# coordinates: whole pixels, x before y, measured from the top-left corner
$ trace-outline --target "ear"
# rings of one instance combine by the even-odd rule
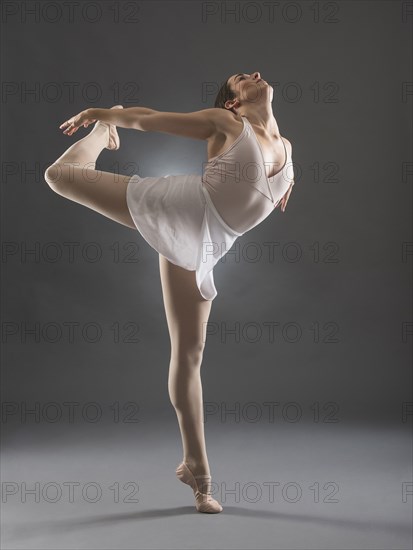
[[[237,98],[232,100],[227,100],[225,103],[225,107],[228,109],[232,109],[233,107],[238,106],[237,103],[238,103],[238,99]]]

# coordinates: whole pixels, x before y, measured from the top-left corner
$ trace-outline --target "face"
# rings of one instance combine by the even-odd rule
[[[242,101],[251,102],[266,100],[272,100],[273,88],[264,80],[262,78],[258,71],[250,74],[245,73],[232,75],[227,82],[231,88]]]

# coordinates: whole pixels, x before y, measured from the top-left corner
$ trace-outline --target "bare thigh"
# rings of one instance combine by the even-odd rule
[[[131,228],[136,229],[135,225],[129,211],[126,200],[126,192],[129,181],[131,177],[103,171],[93,170],[84,171],[81,167],[53,165],[46,170],[45,178],[51,188],[57,193],[73,201],[83,205],[121,224]]]
[[[187,270],[172,263],[160,254],[159,259],[161,283],[166,316],[171,343],[172,353],[179,354],[202,353],[205,345],[207,324],[211,309],[212,301],[204,299],[200,293],[196,283],[195,272]]]

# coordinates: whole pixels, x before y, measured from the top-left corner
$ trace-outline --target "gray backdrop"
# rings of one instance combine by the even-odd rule
[[[299,4],[301,10],[274,8],[272,23],[270,6],[253,2],[247,10],[242,2],[233,16],[217,3],[171,2],[118,3],[119,23],[107,2],[87,4],[87,10],[44,2],[37,15],[9,9],[3,37],[2,153],[3,157],[2,198],[4,390],[7,400],[139,401],[146,410],[169,406],[165,385],[169,358],[169,340],[162,301],[157,254],[138,233],[53,193],[43,179],[44,169],[87,130],[68,138],[57,128],[66,118],[90,106],[135,105],[168,111],[187,112],[212,107],[219,84],[232,73],[259,71],[274,87],[273,110],[282,134],[292,141],[296,183],[285,214],[278,209],[261,224],[239,239],[214,270],[218,295],[213,303],[203,368],[205,399],[221,401],[269,401],[336,402],[344,415],[358,423],[368,418],[399,420],[402,402],[410,400],[411,298],[409,279],[411,272],[411,65],[409,28],[400,2],[344,2],[335,9],[320,5],[319,22],[307,1]],[[206,161],[206,143],[171,135],[120,129],[121,149],[116,152],[103,151],[98,163],[100,169],[144,176],[172,173],[202,173],[202,163]],[[38,329],[38,336],[25,332]]]
[[[176,449],[180,452],[179,433],[167,392],[170,345],[163,305],[157,254],[138,233],[52,192],[42,177],[46,167],[89,130],[82,129],[70,138],[57,128],[64,120],[88,107],[143,106],[164,111],[188,112],[212,107],[220,83],[232,73],[257,71],[274,86],[273,108],[281,133],[292,142],[296,182],[285,213],[278,209],[260,225],[240,238],[214,271],[218,294],[212,305],[202,372],[208,419],[226,422],[221,432],[229,438],[237,423],[228,411],[235,408],[241,423],[268,422],[271,406],[279,424],[330,422],[352,427],[386,425],[403,429],[411,425],[411,378],[412,314],[411,306],[412,114],[411,1],[286,2],[282,3],[169,1],[111,2],[101,1],[81,4],[53,2],[2,3],[2,343],[3,441],[12,447],[19,433],[27,442],[50,437],[58,438],[69,429],[75,438],[85,429],[93,438],[102,425],[117,429],[116,409],[125,430],[128,414],[158,431],[163,417],[172,419]],[[120,129],[121,150],[103,152],[97,166],[104,170],[144,176],[202,172],[207,143],[165,134]],[[76,403],[74,425],[69,423],[68,403]],[[90,428],[96,409],[99,420]]]

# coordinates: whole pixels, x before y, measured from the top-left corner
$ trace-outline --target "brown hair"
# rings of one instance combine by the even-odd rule
[[[227,110],[231,110],[233,112],[233,108],[229,109],[226,109],[225,104],[226,101],[235,99],[237,97],[234,91],[230,87],[228,83],[228,79],[223,82],[219,90],[215,100],[214,107],[219,108],[223,108]]]

